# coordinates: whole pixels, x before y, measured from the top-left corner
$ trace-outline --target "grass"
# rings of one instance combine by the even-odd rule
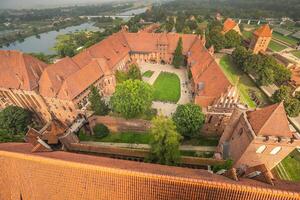
[[[126,132],[125,132],[121,132],[123,133],[110,133],[108,136],[101,138],[93,136],[89,136],[82,133],[79,134],[79,139],[83,141],[87,141],[104,142],[121,143],[140,144],[149,144],[149,143],[151,139],[151,135],[147,133]]]
[[[180,86],[180,80],[178,76],[176,74],[172,73],[165,72],[161,72],[155,81],[153,85],[154,89],[154,100],[158,101],[169,102],[177,103],[180,98],[181,93]]]
[[[272,40],[271,40],[268,47],[272,50],[272,51],[277,52],[281,51],[287,48],[287,47]]]
[[[110,133],[108,136],[100,138],[95,136],[91,136],[87,135],[82,132],[80,132],[79,135],[79,139],[82,141],[107,142],[118,143],[143,144],[149,144],[152,137],[148,132],[142,133],[130,132]],[[187,139],[183,141],[182,142],[183,145],[204,146],[217,146],[218,144],[219,138],[217,137],[210,137],[198,136],[191,139]]]
[[[295,150],[288,156],[279,163],[274,169],[276,173],[279,177],[280,179],[287,180],[296,181],[300,181],[300,153]]]
[[[149,70],[144,73],[143,74],[144,77],[150,78],[153,74],[154,72],[150,70]]]
[[[294,51],[290,53],[294,54],[293,55],[300,59],[300,51]]]
[[[229,56],[226,55],[221,58],[220,62],[220,66],[226,76],[231,83],[231,84],[236,85],[236,83],[240,94],[241,103],[242,102],[246,104],[251,108],[255,108],[256,107],[256,103],[254,102],[250,96],[250,92],[248,91],[254,91],[257,96],[262,104],[269,104],[269,100],[267,96],[260,90],[252,79],[245,73],[236,67],[232,62]]]
[[[284,36],[278,33],[274,32],[273,31],[272,37],[285,42],[291,45],[297,45],[298,42],[299,41],[293,38],[288,36]]]
[[[205,152],[189,151],[180,151],[182,157],[183,156],[197,157],[206,158],[212,158],[214,154],[214,152]]]
[[[252,32],[250,31],[243,31],[242,34],[245,39],[251,39],[252,37]]]

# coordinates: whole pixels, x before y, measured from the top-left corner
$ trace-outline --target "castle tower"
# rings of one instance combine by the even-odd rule
[[[223,27],[222,34],[225,34],[230,31],[233,30],[240,34],[241,36],[241,32],[239,26],[233,19],[229,18],[228,17],[224,23]]]
[[[229,124],[222,135],[218,149],[221,150],[223,157],[230,158],[234,161],[234,167],[248,166],[251,167],[256,165],[265,164],[268,169],[272,169],[274,167],[300,144],[300,138],[299,134],[290,130],[288,120],[284,108],[283,103],[279,103],[254,111],[241,112],[236,110],[236,114],[232,115],[231,124]]]
[[[250,49],[254,52],[252,53],[256,54],[260,52],[265,52],[267,49],[270,42],[272,38],[272,30],[267,23],[259,28],[253,33],[253,37],[250,44]]]

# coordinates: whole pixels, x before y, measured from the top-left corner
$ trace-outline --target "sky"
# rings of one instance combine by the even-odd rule
[[[33,8],[40,8],[55,7],[60,6],[79,5],[86,4],[99,3],[103,3],[111,1],[117,1],[115,0],[0,0],[0,9],[11,9],[9,8],[16,9],[21,9],[26,8],[24,9]]]

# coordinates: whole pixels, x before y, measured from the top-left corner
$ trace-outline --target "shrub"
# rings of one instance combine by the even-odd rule
[[[96,125],[93,129],[94,133],[96,137],[102,138],[106,136],[110,133],[109,129],[103,124],[96,124]]]

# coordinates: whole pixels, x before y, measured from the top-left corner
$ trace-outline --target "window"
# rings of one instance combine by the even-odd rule
[[[256,151],[256,153],[263,153],[266,148],[266,146],[264,145],[260,146]]]
[[[274,147],[270,153],[271,155],[275,155],[283,148],[279,147],[275,147],[275,149]]]

